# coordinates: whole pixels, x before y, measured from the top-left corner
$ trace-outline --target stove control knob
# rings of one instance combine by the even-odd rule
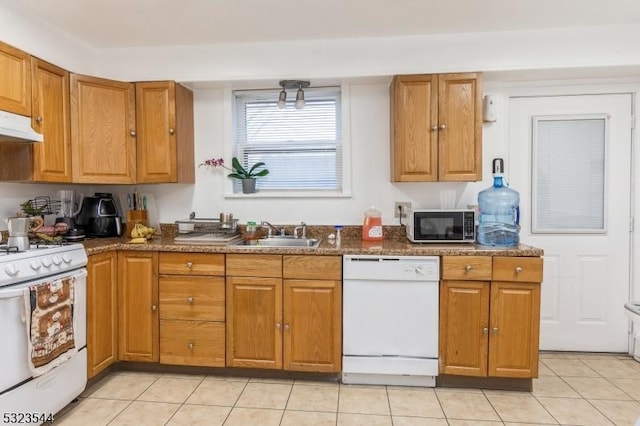
[[[54,265],[60,265],[62,261],[61,257],[58,255],[53,255],[52,260]]]
[[[43,263],[41,264],[47,268],[49,268],[51,265],[51,259],[47,256],[45,257],[43,257],[41,262]]]
[[[15,276],[18,274],[18,270],[16,268],[15,264],[11,263],[10,263],[6,265],[4,269],[8,276]]]
[[[37,259],[33,259],[30,261],[30,265],[33,270],[38,270],[41,266],[41,264],[39,260]]]
[[[72,260],[71,256],[68,255],[70,254],[64,253],[62,256],[62,260],[66,263],[68,264],[72,262]]]

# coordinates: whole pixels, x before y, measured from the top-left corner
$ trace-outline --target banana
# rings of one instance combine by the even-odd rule
[[[146,243],[147,239],[144,237],[135,237],[137,238],[133,238],[128,242],[134,244],[139,244]]]
[[[53,237],[46,234],[38,233],[36,233],[36,236],[43,240],[53,242],[54,240],[54,238]]]
[[[155,228],[145,226],[140,223],[136,223],[131,231],[131,238],[144,238],[151,239],[156,232]]]

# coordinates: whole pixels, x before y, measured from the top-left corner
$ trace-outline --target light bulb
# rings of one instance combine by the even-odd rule
[[[286,106],[286,92],[284,89],[280,92],[279,97],[277,104],[279,109],[284,109]]]
[[[305,104],[304,95],[302,88],[298,88],[300,89],[297,92],[296,97],[295,108],[298,109],[303,109]]]

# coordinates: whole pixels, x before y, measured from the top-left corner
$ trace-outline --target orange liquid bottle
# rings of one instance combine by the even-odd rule
[[[383,240],[383,232],[382,223],[381,212],[373,207],[373,206],[364,212],[364,220],[362,232],[362,236],[363,240],[368,241],[379,241]]]

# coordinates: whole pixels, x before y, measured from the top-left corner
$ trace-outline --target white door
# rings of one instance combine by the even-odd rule
[[[628,299],[630,286],[630,233],[631,135],[632,96],[628,94],[527,97],[510,99],[509,160],[507,177],[512,187],[521,193],[521,242],[544,249],[544,277],[542,287],[540,349],[547,350],[626,352],[628,348],[627,332],[628,325],[623,306]]]

